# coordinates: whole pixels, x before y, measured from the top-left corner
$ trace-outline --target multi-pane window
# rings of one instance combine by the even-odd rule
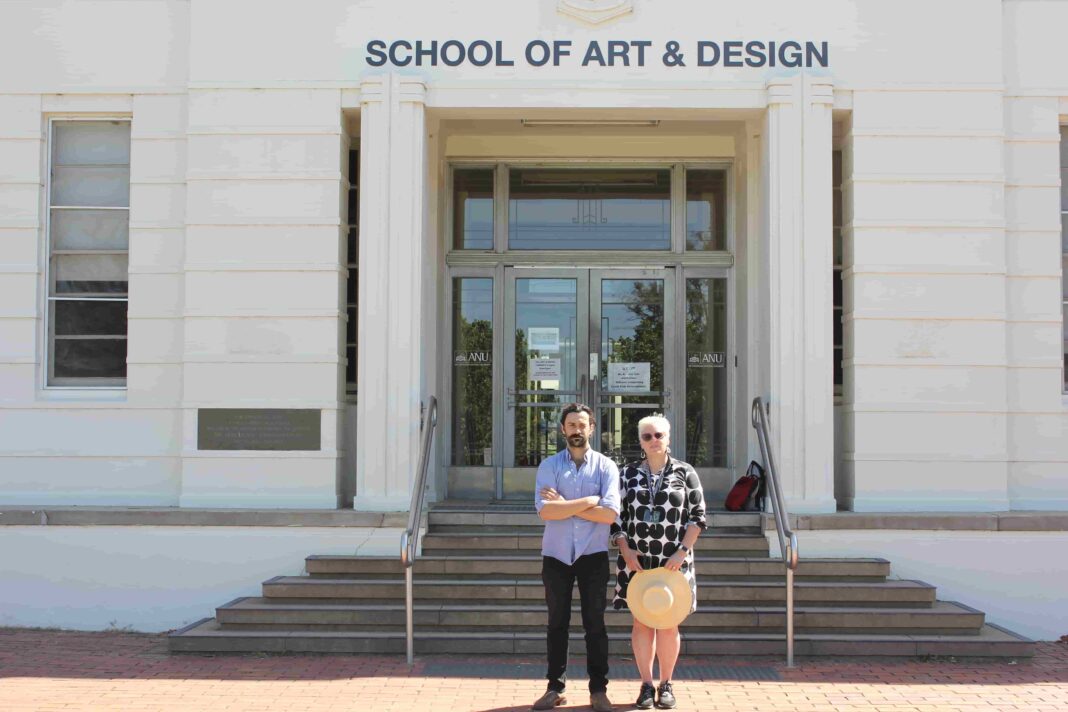
[[[1061,134],[1060,150],[1061,216],[1062,314],[1062,353],[1063,357],[1062,388],[1068,393],[1068,126],[1062,126],[1060,130]]]
[[[609,169],[512,167],[509,171],[508,248],[515,250],[665,250],[671,247],[671,182],[669,169],[647,169],[613,168]]]
[[[346,304],[347,316],[345,345],[346,361],[346,394],[353,394],[357,393],[357,335],[358,313],[358,255],[359,233],[359,151],[355,148],[349,151],[348,166],[349,183],[348,200],[347,268],[348,272],[346,287]]]
[[[48,386],[123,386],[126,382],[130,163],[130,123],[118,120],[68,121],[51,122],[49,180]]]
[[[843,210],[842,175],[842,151],[834,151],[832,158],[832,186],[833,213],[832,217],[833,231],[833,376],[835,396],[841,395],[843,387],[843,277],[843,243],[842,232]]]

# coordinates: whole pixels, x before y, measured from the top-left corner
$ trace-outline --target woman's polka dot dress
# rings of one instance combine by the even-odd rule
[[[641,565],[646,568],[661,567],[682,542],[686,527],[691,524],[706,528],[706,518],[703,492],[698,474],[689,464],[669,457],[662,485],[654,500],[650,502],[650,488],[656,484],[657,478],[651,474],[645,462],[625,465],[620,476],[620,490],[621,512],[611,529],[613,538],[618,532],[625,532],[629,546],[638,552]],[[619,555],[617,561],[617,580],[613,605],[616,610],[626,607],[627,584],[634,572],[627,567],[623,556]],[[687,555],[681,569],[693,592],[692,613],[696,610],[696,580],[691,550]],[[644,521],[650,509],[657,513],[658,524]]]

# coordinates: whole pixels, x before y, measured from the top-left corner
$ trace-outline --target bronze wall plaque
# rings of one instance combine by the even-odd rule
[[[198,409],[198,450],[292,450],[321,451],[321,411],[317,409],[203,409]]]

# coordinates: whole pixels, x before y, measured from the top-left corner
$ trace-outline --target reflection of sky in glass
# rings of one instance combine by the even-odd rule
[[[718,250],[725,249],[725,229],[726,173],[723,169],[709,170],[693,169],[686,172],[686,228],[687,250]]]
[[[541,279],[516,279],[516,331],[526,336],[531,328],[556,328],[559,334],[559,351],[530,349],[525,338],[522,342],[526,350],[520,358],[529,359],[539,357],[561,359],[561,380],[529,381],[525,384],[516,384],[522,390],[550,390],[557,389],[572,390],[576,387],[577,377],[576,351],[577,283],[575,279]]]
[[[493,208],[492,199],[466,199],[464,203],[464,246],[468,249],[493,249]]]
[[[492,321],[492,280],[484,278],[476,279],[467,278],[457,281],[457,288],[462,290],[461,299],[461,314],[469,323],[478,320]]]
[[[491,250],[493,246],[493,169],[456,169],[453,175],[454,247],[458,249],[470,249]]]
[[[659,390],[663,353],[663,280],[604,279],[601,283],[602,299],[601,374],[603,388],[607,388],[608,363],[634,361],[651,363],[651,390]],[[650,340],[648,335],[638,351],[639,329],[643,327],[655,329],[656,337]],[[621,355],[618,346],[625,340],[633,342],[628,355]]]
[[[670,245],[670,176],[668,170],[572,170],[511,169],[510,177],[509,216],[509,248],[514,249],[608,249],[619,250],[668,249]]]

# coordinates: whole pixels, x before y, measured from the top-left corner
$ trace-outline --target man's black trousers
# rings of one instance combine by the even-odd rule
[[[608,668],[608,639],[604,618],[609,571],[609,559],[607,551],[581,556],[570,566],[552,557],[543,556],[542,576],[548,612],[547,650],[548,654],[548,688],[560,692],[565,690],[573,585],[577,578],[580,598],[582,619],[585,636],[590,692],[606,691]]]

